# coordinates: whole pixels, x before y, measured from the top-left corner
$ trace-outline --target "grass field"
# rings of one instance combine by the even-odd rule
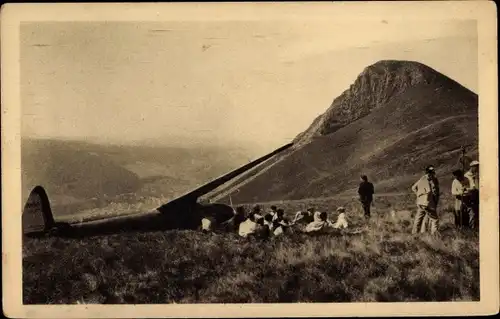
[[[477,235],[454,230],[447,202],[443,203],[441,213],[441,238],[434,238],[429,235],[411,236],[412,212],[401,210],[402,206],[409,207],[402,198],[377,199],[372,220],[367,225],[362,219],[357,203],[333,200],[281,203],[289,214],[312,204],[319,209],[327,208],[331,212],[340,204],[347,207],[352,228],[363,232],[356,234],[337,232],[314,236],[297,232],[265,241],[241,239],[236,234],[206,233],[187,231],[176,231],[104,236],[78,240],[58,238],[24,239],[23,266],[24,304],[125,303],[240,303],[386,301],[410,301],[479,300],[479,244]]]

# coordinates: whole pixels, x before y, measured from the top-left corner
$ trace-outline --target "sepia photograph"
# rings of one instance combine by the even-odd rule
[[[462,306],[478,313],[498,313],[498,200],[496,7],[487,1],[442,3],[219,3],[23,5],[2,6],[2,177],[4,270],[8,260],[10,283],[17,307],[72,306],[87,310],[94,305],[143,305],[199,306],[193,316],[206,316],[210,305],[267,305],[293,316],[285,308],[303,305],[330,308],[309,313],[362,315],[370,305],[413,305],[413,314],[424,313],[421,302]],[[16,312],[29,317],[51,314],[48,307]],[[105,316],[140,316],[140,312],[112,312]],[[395,308],[381,311],[394,315]],[[75,311],[72,316],[90,313]]]

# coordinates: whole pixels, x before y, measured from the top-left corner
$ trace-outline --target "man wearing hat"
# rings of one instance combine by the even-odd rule
[[[419,179],[412,187],[412,191],[416,194],[417,198],[416,202],[417,206],[417,212],[415,216],[412,232],[414,234],[420,231],[422,233],[426,231],[426,226],[424,220],[426,216],[429,220],[431,234],[434,234],[438,229],[438,222],[437,207],[439,200],[439,184],[435,174],[435,168],[431,165],[425,169],[426,174]]]
[[[476,160],[475,160],[470,163],[470,169],[465,175],[466,178],[469,179],[469,180],[471,184],[471,188],[475,189],[479,189],[479,162]]]
[[[476,159],[470,163],[470,170],[464,175],[468,180],[470,184],[470,195],[469,193],[471,208],[469,212],[469,227],[475,230],[478,226],[479,212],[479,163]]]

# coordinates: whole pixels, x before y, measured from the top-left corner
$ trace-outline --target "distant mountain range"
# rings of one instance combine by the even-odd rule
[[[460,84],[435,70],[418,62],[408,61],[382,60],[365,68],[351,86],[335,99],[329,108],[321,115],[302,133],[295,138],[295,145],[292,150],[254,169],[228,185],[217,190],[208,196],[213,200],[228,202],[228,195],[232,194],[232,202],[259,202],[332,196],[340,194],[354,194],[361,174],[365,174],[375,183],[376,192],[408,192],[411,185],[429,163],[435,165],[445,193],[451,182],[451,171],[456,168],[462,145],[470,145],[468,156],[478,158],[478,96]]]
[[[32,188],[37,185],[44,186],[53,205],[66,205],[104,198],[111,198],[118,195],[132,193],[138,196],[149,196],[173,198],[233,169],[248,162],[249,156],[245,150],[219,146],[215,147],[208,145],[202,146],[164,147],[121,145],[106,145],[72,140],[23,138],[21,145],[21,164],[23,200],[26,200]]]

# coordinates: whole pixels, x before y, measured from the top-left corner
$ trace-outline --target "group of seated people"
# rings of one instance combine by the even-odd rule
[[[218,225],[213,224],[208,221],[206,223],[202,222],[202,229],[206,231],[214,230],[214,226],[219,229],[232,232],[236,232],[242,237],[271,237],[280,236],[290,231],[293,226],[303,225],[299,229],[304,232],[309,233],[316,233],[331,229],[347,228],[348,224],[344,207],[337,208],[338,217],[335,223],[330,221],[326,212],[316,211],[313,207],[305,211],[300,211],[296,213],[294,219],[291,221],[284,216],[284,210],[275,206],[271,206],[269,212],[263,214],[260,206],[256,205],[252,208],[250,213],[246,216],[244,207],[241,206],[236,208],[234,217]]]

